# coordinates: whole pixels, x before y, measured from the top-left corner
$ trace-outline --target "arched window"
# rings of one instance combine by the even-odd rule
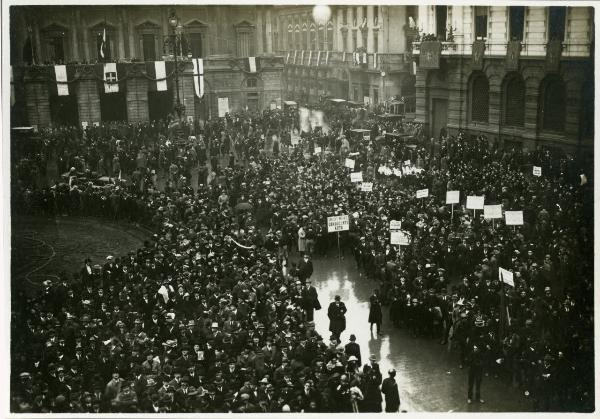
[[[327,48],[328,52],[333,50],[333,46],[334,28],[332,23],[330,20],[327,25]]]
[[[471,121],[476,122],[488,122],[489,116],[489,84],[487,78],[483,72],[477,72],[472,76],[470,88]]]
[[[561,78],[553,76],[545,80],[541,85],[542,90],[541,93],[541,121],[543,130],[556,131],[560,132],[564,131],[565,127],[566,95],[565,85]]]
[[[310,49],[313,50],[317,50],[317,43],[316,32],[316,28],[314,24],[313,23],[310,27]]]
[[[293,36],[293,30],[292,25],[288,25],[287,38],[288,49],[290,50],[294,49]]]
[[[525,102],[525,84],[522,78],[519,74],[513,74],[508,76],[507,77],[504,87],[504,99],[503,103],[504,109],[504,124],[510,126],[524,126]]]
[[[248,78],[246,81],[246,87],[249,88],[256,88],[257,86],[257,79],[255,78]]]
[[[297,50],[301,50],[302,48],[301,35],[300,26],[298,25],[296,25],[295,30],[295,46]]]
[[[325,48],[325,29],[323,25],[319,25],[318,30],[318,36],[319,50],[324,50]]]
[[[302,28],[302,48],[305,50],[309,49],[308,48],[308,29],[306,24],[304,24]]]

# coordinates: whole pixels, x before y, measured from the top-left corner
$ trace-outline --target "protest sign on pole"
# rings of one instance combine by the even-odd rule
[[[416,195],[417,198],[425,198],[429,196],[429,192],[428,189],[420,189],[422,190],[417,190]]]
[[[484,208],[484,196],[467,196],[467,200],[466,207],[468,209],[478,210],[476,209],[483,210]]]
[[[358,182],[362,182],[363,181],[362,172],[354,172],[350,174],[350,178],[352,183]]]
[[[542,172],[542,168],[537,166],[533,166],[533,175],[538,177],[541,176]]]
[[[510,286],[514,287],[514,277],[512,272],[499,267],[499,279],[504,283]]]
[[[493,219],[502,218],[502,207],[499,203],[498,205],[484,205],[484,218],[487,219]]]
[[[355,163],[355,161],[351,159],[346,158],[345,163],[345,167],[352,169],[354,169]]]
[[[327,217],[327,222],[328,232],[332,232],[347,231],[349,230],[349,215],[341,215],[335,216]]]
[[[315,146],[314,151],[315,156],[316,154],[320,154],[322,151],[321,147],[316,147]]]
[[[390,231],[390,244],[395,244],[401,246],[405,246],[409,245],[410,238],[408,233],[400,230]]]
[[[523,219],[523,211],[505,211],[505,219],[506,225],[522,225],[524,224]]]
[[[372,192],[373,184],[372,182],[363,182],[361,185],[361,191],[364,192]]]
[[[447,191],[446,196],[446,204],[456,204],[460,202],[460,191]]]
[[[390,230],[401,230],[401,221],[395,220],[391,220],[390,223]]]

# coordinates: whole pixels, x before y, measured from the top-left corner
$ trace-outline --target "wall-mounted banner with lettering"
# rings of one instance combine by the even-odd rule
[[[484,205],[484,218],[487,219],[497,219],[502,218],[502,205],[498,204],[499,205]]]
[[[466,207],[468,209],[483,210],[484,208],[484,201],[485,197],[483,196],[467,196],[467,200]]]
[[[349,231],[349,215],[340,215],[336,216],[327,217],[328,232]]]
[[[447,191],[446,198],[446,204],[458,204],[460,201],[460,191]]]
[[[506,225],[522,225],[524,224],[523,219],[523,211],[505,211],[505,219]]]
[[[416,195],[417,198],[425,198],[429,196],[429,192],[428,189],[420,189],[422,190],[417,190]]]

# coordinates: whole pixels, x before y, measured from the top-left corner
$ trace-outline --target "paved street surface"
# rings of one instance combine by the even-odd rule
[[[387,305],[383,308],[384,320],[382,328],[384,335],[379,337],[370,333],[368,319],[369,306],[368,301],[376,283],[360,275],[356,269],[353,258],[347,257],[341,261],[335,258],[313,260],[314,267],[313,282],[319,293],[319,299],[324,309],[315,312],[315,322],[317,330],[323,337],[326,343],[329,339],[327,307],[337,293],[348,307],[347,320],[347,330],[341,335],[342,345],[348,343],[350,334],[354,333],[360,346],[363,363],[367,361],[370,354],[375,354],[379,360],[383,377],[387,377],[387,372],[391,367],[397,370],[396,379],[399,383],[401,402],[401,409],[410,412],[521,412],[533,410],[532,404],[517,388],[512,388],[507,380],[484,377],[482,384],[482,396],[485,400],[485,404],[474,403],[469,406],[466,401],[467,387],[467,369],[458,369],[457,353],[447,353],[447,346],[441,346],[437,340],[411,337],[402,329],[393,329],[389,320]]]

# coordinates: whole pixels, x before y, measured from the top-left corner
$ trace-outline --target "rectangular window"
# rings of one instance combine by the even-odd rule
[[[436,35],[439,41],[446,41],[447,21],[447,6],[435,6],[436,16]]]
[[[343,31],[342,34],[342,51],[347,51],[347,31]]]
[[[347,17],[348,9],[346,8],[342,10],[342,23],[343,25],[347,25]]]
[[[352,7],[352,22],[353,26],[357,26],[357,7]]]
[[[548,16],[548,41],[557,40],[564,41],[565,36],[566,14],[566,7],[549,7]]]
[[[155,34],[142,34],[143,54],[143,59],[146,61],[156,61]]]
[[[379,6],[373,6],[373,22],[375,26],[378,25],[379,15]]]
[[[488,6],[474,6],[475,16],[475,40],[487,40],[488,15]]]
[[[374,88],[373,91],[373,104],[378,104],[379,102],[379,92],[378,88]]]
[[[362,9],[362,20],[365,20],[367,17],[367,11],[368,7],[367,6],[363,6]]]
[[[378,52],[378,41],[379,43],[378,35],[378,31],[373,31],[373,52]]]
[[[354,86],[353,89],[353,100],[358,101],[359,97],[358,91],[358,87],[356,86]]]
[[[522,41],[524,32],[525,12],[525,6],[509,6],[509,40],[514,41]]]
[[[355,51],[358,47],[357,34],[357,30],[353,30],[352,33],[352,50]]]
[[[201,58],[203,57],[202,38],[202,34],[200,33],[190,33],[188,36],[189,41],[190,45],[190,49],[193,58]]]

